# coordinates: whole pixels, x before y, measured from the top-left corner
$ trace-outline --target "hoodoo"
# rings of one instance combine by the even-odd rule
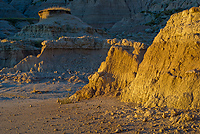
[[[101,30],[94,29],[90,26],[77,17],[71,15],[70,9],[66,8],[58,7],[53,7],[51,8],[45,9],[38,12],[39,17],[40,15],[40,20],[39,22],[35,24],[29,25],[23,28],[20,32],[15,35],[16,38],[23,39],[42,40],[57,39],[62,36],[74,37],[85,36],[100,36],[100,34],[104,34],[105,33]]]

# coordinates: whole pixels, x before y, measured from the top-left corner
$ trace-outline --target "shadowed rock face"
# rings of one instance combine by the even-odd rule
[[[7,0],[10,1],[10,5],[11,5],[16,9],[22,13],[24,13],[27,8],[32,4],[33,0]]]
[[[30,41],[10,41],[3,39],[5,40],[0,40],[0,68],[2,69],[4,67],[12,67],[22,60],[24,58],[29,55],[37,55],[40,51],[40,49],[35,47],[34,45],[29,45],[31,44]]]
[[[0,20],[0,38],[5,38],[9,36],[13,36],[14,34],[17,30],[16,28],[7,21],[3,20]]]
[[[25,16],[20,12],[13,7],[13,6],[6,3],[1,0],[0,1],[0,18],[25,18]]]
[[[150,14],[157,13],[163,11],[168,11],[169,9],[169,12],[175,9],[180,9],[178,8],[185,9],[190,8],[193,6],[199,6],[200,2],[199,2],[195,0],[172,0],[174,1],[168,0],[152,0],[154,1],[146,0],[96,0],[73,0],[75,1],[71,1],[69,5],[67,5],[72,11],[73,15],[77,16],[87,23],[95,27],[104,27],[109,28],[114,24],[124,18],[130,18],[136,16],[134,15],[143,11],[149,11],[152,13]],[[151,16],[152,20],[156,20],[156,18],[152,17]],[[145,21],[142,22],[146,23]]]

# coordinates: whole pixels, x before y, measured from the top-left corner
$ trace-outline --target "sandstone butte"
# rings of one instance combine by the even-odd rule
[[[94,96],[113,93],[124,101],[133,102],[140,104],[146,107],[163,106],[165,105],[170,108],[178,108],[185,109],[200,108],[200,36],[200,7],[192,7],[191,9],[182,11],[182,12],[173,14],[168,21],[166,25],[155,38],[151,46],[147,50],[144,55],[142,49],[135,49],[132,54],[128,53],[128,52],[117,47],[111,47],[105,62],[102,63],[97,72],[89,77],[89,83],[81,90],[76,92],[71,98],[77,100],[90,98]]]

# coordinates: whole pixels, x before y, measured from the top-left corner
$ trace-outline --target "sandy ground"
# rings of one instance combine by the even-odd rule
[[[200,133],[199,124],[200,126],[199,117],[199,110],[179,110],[163,108],[147,108],[139,107],[134,104],[130,103],[125,103],[121,102],[116,98],[110,97],[106,97],[99,97],[86,100],[79,102],[67,104],[60,104],[55,101],[58,99],[47,99],[43,100],[35,99],[16,99],[0,101],[0,130],[1,134],[16,133],[60,133],[66,134],[81,133]]]
[[[162,107],[145,108],[132,103],[128,103],[122,102],[118,99],[107,95],[86,100],[74,103],[64,104],[57,103],[58,98],[62,99],[67,97],[83,87],[87,82],[83,76],[72,74],[63,78],[58,76],[44,77],[46,78],[40,77],[36,80],[31,77],[31,82],[26,83],[27,80],[19,75],[16,80],[16,76],[7,76],[3,75],[1,76],[0,91],[0,134],[19,133],[23,134],[26,133],[37,133],[35,134],[44,133],[74,134],[85,133],[102,133],[100,134],[109,133],[153,133],[200,133],[200,115],[199,110],[186,110],[170,109],[164,106]]]

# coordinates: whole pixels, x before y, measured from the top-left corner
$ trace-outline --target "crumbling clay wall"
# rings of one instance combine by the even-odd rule
[[[40,51],[40,49],[34,46],[33,43],[26,41],[11,41],[4,39],[5,40],[0,40],[0,69],[2,69],[4,67],[12,67],[22,60],[24,58],[29,55],[37,55]],[[32,45],[27,45],[30,44]]]
[[[11,72],[9,73],[14,73],[17,71],[25,72],[30,71],[45,72],[53,72],[55,71],[62,74],[63,72],[70,71],[79,71],[82,73],[92,73],[96,71],[100,65],[101,63],[106,57],[107,52],[110,46],[107,44],[104,46],[99,46],[98,44],[105,42],[106,44],[106,40],[101,39],[97,39],[93,37],[89,37],[83,36],[85,37],[62,37],[58,40],[44,41],[42,43],[43,46],[41,50],[41,53],[36,56],[28,56],[22,60],[12,68],[3,68],[0,72],[4,73]]]
[[[117,96],[121,94],[122,89],[123,89],[129,85],[132,80],[134,80],[138,70],[138,66],[140,62],[140,59],[146,51],[145,46],[138,47],[138,48],[134,50],[134,53],[137,52],[137,53],[137,54],[129,53],[121,47],[112,46],[108,52],[106,59],[106,61],[102,62],[101,65],[96,73],[90,76],[89,77],[89,84],[85,85],[82,90],[78,91],[72,96],[71,95],[71,99],[75,100],[86,99],[90,98],[94,96],[102,95],[107,94],[111,94]],[[138,53],[140,50],[142,53]],[[138,51],[137,49],[141,48]]]

